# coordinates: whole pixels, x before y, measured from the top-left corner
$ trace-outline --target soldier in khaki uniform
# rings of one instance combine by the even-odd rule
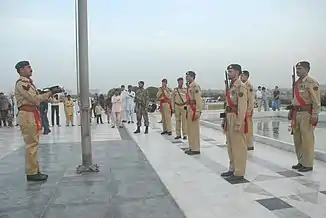
[[[171,97],[172,91],[171,89],[167,87],[167,81],[168,80],[164,79],[162,81],[162,86],[158,89],[157,96],[157,97],[160,101],[160,110],[162,118],[163,132],[160,134],[164,135],[166,134],[168,135],[172,135],[172,125],[171,120],[172,110],[172,106]]]
[[[48,175],[40,173],[39,164],[37,154],[39,146],[39,139],[42,129],[40,114],[39,109],[40,102],[48,100],[50,96],[54,94],[63,92],[63,90],[59,88],[53,88],[49,91],[43,94],[38,94],[37,89],[33,83],[32,79],[30,78],[32,75],[32,69],[28,61],[22,61],[17,63],[15,67],[20,76],[16,83],[15,88],[15,95],[17,102],[17,106],[19,110],[20,127],[24,141],[26,145],[26,172],[28,181],[43,181],[48,179]]]
[[[69,126],[71,124],[73,127],[74,125],[74,102],[71,98],[71,95],[67,95],[67,96],[64,101],[64,105],[66,116],[66,126]]]
[[[252,120],[254,105],[254,98],[255,96],[253,91],[253,87],[250,81],[248,80],[249,76],[249,72],[246,70],[244,70],[241,75],[241,81],[246,85],[247,89],[247,93],[248,97],[247,106],[248,120],[247,118],[248,124],[248,132],[246,133],[247,151],[254,150],[253,141],[253,120]]]
[[[228,77],[231,81],[229,89],[227,90],[226,99],[227,105],[225,110],[226,116],[224,126],[227,137],[227,144],[230,163],[229,164],[229,171],[225,172],[220,175],[223,177],[227,177],[229,181],[232,180],[236,182],[243,179],[245,174],[247,155],[247,149],[246,138],[245,134],[247,131],[246,112],[247,114],[247,104],[248,100],[247,95],[247,88],[245,84],[238,78],[241,73],[241,66],[237,64],[232,64],[227,67]]]
[[[182,131],[183,139],[186,140],[187,138],[187,129],[186,108],[186,97],[187,89],[183,87],[184,82],[182,77],[181,77],[177,79],[178,85],[179,86],[175,88],[172,93],[172,107],[175,115],[176,121],[176,135],[175,139],[180,139],[181,137],[181,125],[182,127]]]
[[[185,151],[185,153],[189,155],[193,155],[200,154],[200,118],[202,110],[202,103],[201,90],[200,86],[195,82],[196,73],[192,71],[188,71],[186,74],[186,79],[188,84],[187,89],[186,97],[187,101],[187,109],[186,113],[187,119],[189,150]]]
[[[306,61],[302,61],[296,64],[296,73],[299,78],[295,83],[294,90],[294,97],[292,101],[291,109],[289,112],[289,120],[291,120],[293,137],[294,141],[295,149],[298,161],[297,165],[292,166],[293,169],[296,169],[301,172],[307,172],[313,170],[314,158],[314,129],[318,122],[318,115],[320,111],[321,107],[320,94],[320,90],[318,82],[314,79],[308,75],[310,68],[310,63]]]

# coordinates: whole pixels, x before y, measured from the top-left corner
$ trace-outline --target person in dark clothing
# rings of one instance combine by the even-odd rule
[[[48,103],[47,101],[45,102],[41,102],[40,105],[40,112],[41,118],[43,129],[43,134],[47,135],[47,133],[48,135],[51,131],[49,127],[49,121],[47,116],[48,108]]]
[[[54,95],[54,96],[51,100],[51,116],[52,126],[54,126],[55,120],[56,117],[56,125],[59,126],[60,126],[60,122],[59,109],[59,105],[60,101],[58,97],[58,95]]]
[[[9,105],[10,103],[6,96],[1,91],[0,96],[0,127],[5,126],[7,126],[7,116],[9,108]]]

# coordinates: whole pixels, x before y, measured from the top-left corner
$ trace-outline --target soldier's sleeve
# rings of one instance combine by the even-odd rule
[[[241,84],[238,90],[239,90],[237,94],[238,96],[238,115],[236,120],[236,124],[241,125],[244,123],[246,111],[247,111],[247,104],[248,98],[247,89],[245,84],[241,83]]]
[[[320,88],[318,82],[312,79],[309,79],[308,84],[308,90],[311,98],[312,108],[312,115],[318,115],[321,109],[321,99]]]
[[[254,106],[254,99],[253,86],[250,84],[248,84],[247,93],[248,97],[247,95],[248,99],[248,103],[247,108],[248,106],[248,112],[251,112],[253,110]]]
[[[172,102],[171,103],[173,111],[175,107],[175,101],[176,89],[177,88],[173,89],[171,96],[171,100]]]
[[[32,90],[31,85],[28,83],[23,81],[19,81],[18,83],[17,81],[16,88],[17,92],[25,98],[32,103],[37,105],[44,101],[48,100],[52,93],[51,91],[42,94],[38,94]]]
[[[201,113],[202,109],[202,99],[201,94],[202,96],[201,89],[198,85],[194,87],[195,95],[196,107],[196,111],[197,113]]]
[[[146,108],[149,104],[149,95],[147,90],[145,90],[144,93],[144,101]]]
[[[160,99],[162,95],[162,90],[163,89],[159,88],[158,89],[157,95],[156,95],[158,99]]]
[[[137,92],[136,90],[134,97],[134,103],[138,102],[137,101],[137,96],[138,98]]]

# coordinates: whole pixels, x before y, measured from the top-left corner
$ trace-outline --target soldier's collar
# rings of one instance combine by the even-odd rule
[[[22,76],[20,76],[20,80],[24,81],[25,82],[31,82],[33,81],[29,78]]]
[[[194,81],[190,83],[189,86],[190,87],[194,87],[196,84],[196,82]]]

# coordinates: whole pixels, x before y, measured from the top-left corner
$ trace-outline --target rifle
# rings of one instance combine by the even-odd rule
[[[294,98],[294,94],[295,86],[296,85],[295,82],[295,66],[293,66],[292,71],[292,100]],[[286,108],[287,110],[291,110],[292,106],[290,105],[289,104]]]
[[[39,94],[43,94],[48,92],[55,88],[59,88],[63,90],[60,86],[56,85],[57,86],[47,87],[42,90],[39,90]]]
[[[225,98],[224,105],[224,109],[226,109],[227,104],[227,100],[226,98],[229,87],[229,80],[228,75],[226,70],[225,73],[225,82],[224,80],[225,84]],[[220,113],[220,118],[224,118],[226,117],[226,113],[224,112],[225,113]]]

